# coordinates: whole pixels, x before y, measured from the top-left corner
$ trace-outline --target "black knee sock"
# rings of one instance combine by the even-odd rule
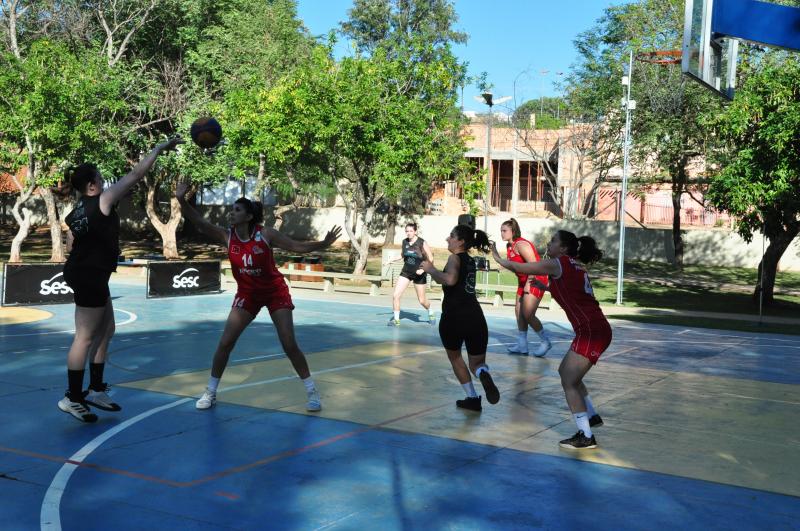
[[[90,363],[90,383],[89,387],[92,389],[97,391],[102,389],[103,387],[104,362],[102,363]]]
[[[85,369],[75,370],[68,369],[68,395],[71,401],[79,401],[83,400],[82,390],[83,392],[83,382]]]

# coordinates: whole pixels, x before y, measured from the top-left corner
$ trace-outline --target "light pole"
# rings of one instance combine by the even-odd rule
[[[475,100],[484,103],[489,106],[489,115],[486,123],[487,127],[487,131],[486,135],[487,139],[486,158],[488,171],[487,178],[487,185],[484,194],[484,232],[488,233],[488,197],[490,192],[490,188],[492,175],[491,142],[491,129],[493,117],[492,108],[494,105],[503,103],[510,100],[512,96],[505,96],[493,101],[493,94],[489,91],[484,91],[479,99],[476,95]]]
[[[627,73],[622,79],[622,84],[626,87],[626,91],[622,101],[622,106],[625,110],[625,125],[623,145],[623,167],[622,186],[620,198],[620,208],[619,212],[620,222],[617,291],[616,304],[621,306],[623,294],[624,255],[625,235],[625,202],[627,191],[627,182],[629,167],[631,113],[636,107],[636,102],[630,98],[631,94],[631,88],[633,57],[633,54],[631,50],[629,58],[629,63]]]
[[[540,84],[540,115],[543,115],[543,106],[544,86],[544,78],[549,72],[549,70],[543,69],[540,72],[541,77]]]

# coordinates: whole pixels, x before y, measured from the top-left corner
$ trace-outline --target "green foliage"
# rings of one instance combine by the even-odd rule
[[[713,177],[709,195],[714,204],[727,210],[738,218],[737,230],[749,242],[755,230],[760,230],[766,223],[767,233],[771,238],[782,232],[796,230],[800,223],[800,60],[795,56],[773,51],[757,65],[749,64],[745,84],[738,89],[734,100],[714,122],[722,147],[715,154],[716,161],[722,166],[722,171]]]
[[[531,115],[535,115],[535,129],[559,129],[565,126],[567,122],[565,118],[566,112],[564,99],[559,97],[547,97],[540,99],[535,99],[526,101],[515,109],[511,119],[512,124],[518,128],[531,128]]]
[[[74,52],[63,44],[42,39],[31,43],[24,58],[18,59],[8,52],[1,57],[0,80],[0,124],[4,144],[17,146],[18,150],[32,150],[39,167],[40,184],[51,183],[58,180],[60,175],[55,169],[77,159],[97,161],[107,170],[117,170],[124,157],[115,141],[120,132],[114,116],[125,111],[126,104],[123,98],[129,77],[126,71],[110,69],[93,49]]]

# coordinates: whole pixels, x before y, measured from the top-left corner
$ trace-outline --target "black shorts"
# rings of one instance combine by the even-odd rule
[[[74,292],[74,301],[77,306],[94,308],[103,307],[106,305],[110,297],[110,291],[108,285],[111,273],[110,271],[91,268],[65,268],[64,273],[64,279],[67,284]]]
[[[439,324],[439,334],[444,348],[448,350],[460,350],[465,343],[468,355],[484,355],[487,349],[488,341],[488,327],[482,310],[462,314],[442,313]]]
[[[427,274],[423,272],[421,275],[418,275],[414,272],[408,272],[404,270],[400,272],[400,276],[406,278],[410,280],[415,284],[420,285],[425,285],[427,281]]]

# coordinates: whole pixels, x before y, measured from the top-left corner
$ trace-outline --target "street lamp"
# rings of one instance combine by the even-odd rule
[[[512,96],[505,96],[493,101],[493,95],[490,91],[486,91],[479,97],[475,96],[475,100],[486,104],[489,108],[489,115],[486,123],[487,127],[487,131],[486,135],[487,139],[486,157],[488,172],[486,189],[484,193],[484,232],[488,233],[488,198],[490,189],[492,174],[491,143],[491,129],[493,117],[492,110],[492,106],[504,103],[510,100]]]
[[[623,294],[624,253],[625,237],[625,202],[627,191],[627,181],[629,169],[629,158],[630,144],[631,111],[636,109],[636,102],[630,98],[631,94],[633,55],[631,50],[629,58],[629,62],[627,73],[622,79],[622,85],[626,87],[625,95],[622,99],[621,103],[626,115],[623,145],[623,166],[622,187],[620,201],[620,227],[619,244],[617,289],[616,304],[621,306]]]
[[[541,77],[540,84],[540,115],[543,115],[543,105],[544,85],[544,78],[549,72],[549,70],[543,69],[540,72]]]

